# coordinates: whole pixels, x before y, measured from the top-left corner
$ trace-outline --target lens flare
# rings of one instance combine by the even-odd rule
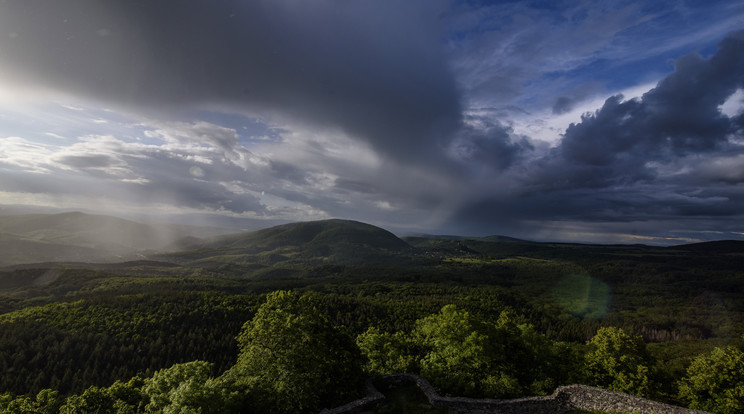
[[[563,277],[553,289],[553,297],[559,305],[572,314],[585,318],[597,319],[602,317],[606,314],[610,301],[610,287],[604,282],[584,273],[583,275],[568,275]]]
[[[194,177],[200,178],[204,177],[205,174],[203,169],[197,166],[193,166],[189,169],[189,173]]]

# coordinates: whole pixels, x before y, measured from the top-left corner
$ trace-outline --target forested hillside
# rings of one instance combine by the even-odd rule
[[[744,247],[733,242],[671,247],[617,246],[536,243],[506,238],[424,237],[400,239],[386,231],[361,223],[336,220],[281,226],[252,233],[194,241],[185,252],[152,256],[147,260],[109,264],[55,263],[0,268],[0,407],[7,412],[313,412],[357,398],[365,377],[405,370],[423,375],[443,394],[498,398],[548,394],[562,384],[584,383],[720,413],[741,412],[744,393],[743,321],[744,307]]]

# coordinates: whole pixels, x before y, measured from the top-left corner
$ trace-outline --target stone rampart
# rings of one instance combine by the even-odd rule
[[[353,401],[342,406],[331,409],[325,409],[320,412],[323,414],[354,414],[369,410],[380,404],[385,400],[385,396],[374,387],[371,380],[367,380],[365,384],[365,395],[363,398]]]
[[[576,409],[617,413],[668,414],[709,414],[704,412],[666,404],[626,394],[583,385],[573,385],[558,387],[551,396],[530,397],[506,400],[447,397],[440,396],[427,380],[412,374],[393,374],[382,377],[382,382],[391,386],[397,386],[414,383],[425,394],[432,406],[446,408],[452,413],[469,414],[553,414],[562,414]],[[385,398],[368,380],[365,397],[340,407],[322,410],[321,414],[351,414],[369,410],[384,402]]]
[[[582,385],[572,385],[560,387],[556,390],[553,395],[564,394],[567,396],[569,405],[576,409],[601,411],[605,412],[632,413],[675,414],[703,414],[707,412],[679,407],[618,392]]]

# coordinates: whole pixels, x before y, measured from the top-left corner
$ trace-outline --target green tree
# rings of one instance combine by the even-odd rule
[[[221,413],[231,411],[230,402],[226,400],[221,386],[210,376],[212,364],[204,361],[193,361],[188,363],[176,364],[169,368],[158,371],[150,378],[146,379],[142,388],[143,393],[149,397],[149,402],[146,407],[147,412],[168,414],[185,413]]]
[[[238,338],[240,353],[236,364],[223,378],[245,392],[246,399],[241,410],[251,409],[258,412],[281,413],[315,412],[324,407],[332,407],[353,399],[358,395],[364,377],[361,365],[362,357],[351,338],[333,326],[310,298],[285,291],[277,291],[268,295],[265,303],[261,305],[253,319],[245,324]]]
[[[504,360],[510,356],[502,353],[504,344],[498,341],[499,334],[495,326],[485,323],[453,305],[445,305],[439,313],[419,320],[414,331],[414,336],[425,350],[420,360],[421,374],[441,390],[453,395],[503,397],[520,395],[523,390]]]
[[[641,396],[649,396],[651,389],[649,374],[650,358],[647,353],[645,344],[640,336],[631,336],[621,329],[616,327],[604,327],[599,329],[593,338],[587,342],[588,350],[585,355],[584,364],[586,379],[590,384],[616,391],[629,393]]]
[[[401,331],[393,333],[384,332],[375,327],[370,327],[363,333],[358,336],[356,340],[357,345],[366,359],[365,370],[372,374],[386,374],[418,371],[416,361],[416,351],[414,351],[415,345],[408,335]]]
[[[0,412],[4,413],[23,414],[58,414],[63,401],[59,396],[59,392],[49,389],[42,389],[33,400],[30,396],[21,396],[13,397],[11,393],[0,394]]]
[[[688,368],[686,377],[680,381],[679,392],[680,398],[688,402],[690,408],[705,410],[723,414],[744,413],[744,352],[732,346],[724,348],[715,347],[710,353],[697,356]]]
[[[107,389],[91,386],[80,395],[73,395],[68,397],[65,403],[60,409],[60,414],[77,414],[81,413],[92,414],[108,414],[114,412],[114,398],[109,394]]]
[[[108,388],[109,393],[114,399],[114,406],[116,414],[135,414],[144,411],[146,405],[149,401],[149,397],[141,390],[145,382],[140,376],[135,376],[128,381],[124,382],[118,380]]]
[[[510,312],[506,311],[501,313],[495,324],[494,336],[492,340],[496,343],[498,356],[496,369],[509,373],[516,378],[524,392],[533,395],[544,395],[552,393],[556,386],[569,383],[577,377],[575,363],[577,361],[576,354],[564,344],[556,344],[535,330],[533,326],[529,324],[517,322],[517,317]]]
[[[36,414],[36,409],[30,397],[26,396],[18,396],[8,402],[3,411],[4,413],[15,414]]]
[[[36,396],[34,406],[37,414],[57,414],[64,401],[59,395],[59,391],[48,389],[42,389]]]
[[[10,392],[6,392],[1,394],[0,395],[0,410],[5,411],[6,411],[8,405],[14,400],[14,396]]]

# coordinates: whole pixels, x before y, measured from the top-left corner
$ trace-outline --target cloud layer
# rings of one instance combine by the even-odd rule
[[[48,3],[8,0],[0,2],[0,192],[7,202],[25,201],[71,208],[94,205],[107,210],[216,214],[272,221],[342,217],[368,221],[401,231],[500,233],[523,237],[602,241],[633,241],[635,237],[657,237],[659,242],[734,235],[741,230],[744,127],[744,32],[730,29],[741,26],[744,10],[727,2],[650,5],[634,3],[590,1],[547,6],[524,1],[485,5],[467,1],[298,1],[210,2],[103,2],[87,0]],[[645,84],[653,85],[638,97],[619,94]]]

